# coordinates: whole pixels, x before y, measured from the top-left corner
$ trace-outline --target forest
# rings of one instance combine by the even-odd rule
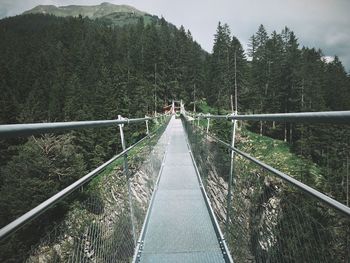
[[[281,33],[273,32],[269,35],[262,24],[250,40],[250,47],[246,54],[237,38],[231,35],[228,25],[219,23],[214,40],[213,53],[208,57],[207,88],[205,92],[208,104],[214,106],[218,112],[230,109],[230,94],[234,94],[235,80],[238,87],[238,112],[242,114],[257,113],[278,113],[350,110],[350,77],[337,55],[331,63],[324,62],[322,51],[314,48],[299,47],[298,40],[293,31],[286,27]],[[288,142],[295,154],[302,156],[316,163],[324,168],[324,177],[321,184],[315,187],[324,192],[328,193],[339,201],[346,203],[349,193],[346,192],[346,175],[348,167],[350,130],[348,125],[318,124],[298,124],[267,122],[249,123],[249,129],[261,135],[265,135]],[[305,174],[301,171],[302,181],[313,175]],[[247,57],[251,57],[251,61],[247,61]],[[228,134],[225,141],[230,140]]]
[[[287,27],[281,32],[268,33],[262,24],[251,37],[249,50],[245,51],[227,24],[218,23],[212,53],[205,52],[184,27],[176,28],[162,17],[146,24],[141,17],[136,24],[112,26],[102,21],[80,17],[56,17],[51,15],[27,14],[0,20],[0,124],[113,119],[119,114],[125,117],[143,117],[158,112],[173,99],[182,99],[189,109],[196,103],[204,103],[215,109],[213,113],[226,114],[231,111],[230,96],[234,94],[235,82],[238,88],[238,112],[242,114],[350,110],[350,77],[338,57],[331,62],[323,61],[323,52],[317,48],[301,47],[294,32]],[[0,140],[0,227],[5,225],[86,173],[121,150],[120,141],[113,128],[73,132],[63,135]],[[324,171],[324,178],[317,188],[344,203],[347,197],[344,185],[344,168],[349,157],[350,141],[350,130],[348,126],[277,123],[261,123],[247,123],[248,130],[288,142],[294,153],[318,164]],[[130,130],[126,129],[129,144],[144,134],[144,129]]]

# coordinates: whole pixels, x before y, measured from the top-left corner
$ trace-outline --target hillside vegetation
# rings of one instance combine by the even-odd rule
[[[261,167],[237,153],[234,156],[232,184],[232,198],[231,203],[228,207],[229,176],[231,167],[230,153],[226,147],[219,143],[213,137],[205,135],[204,131],[207,127],[207,120],[199,121],[195,120],[192,125],[185,121],[193,153],[213,208],[222,229],[225,233],[225,237],[234,260],[238,262],[281,262],[281,258],[299,262],[327,262],[328,258],[333,258],[340,262],[347,262],[347,230],[348,218],[284,180],[275,174]],[[333,181],[329,180],[327,169],[296,153],[287,142],[265,136],[249,131],[249,124],[240,122],[236,135],[235,147],[253,157],[322,192],[337,198],[346,191],[338,178],[332,177]],[[209,132],[224,141],[230,142],[232,123],[224,119],[219,121],[211,121]],[[214,110],[202,102],[198,108],[207,111]],[[303,246],[309,242],[311,246]],[[337,193],[334,189],[341,189]],[[319,249],[315,250],[315,243]],[[202,128],[198,129],[198,123]]]
[[[188,87],[194,77],[198,76],[204,62],[203,51],[184,28],[177,29],[162,19],[158,20],[146,25],[141,17],[136,24],[129,24],[122,27],[111,27],[103,22],[86,18],[60,17],[38,14],[28,14],[0,20],[0,91],[0,123],[17,123],[114,119],[120,114],[124,117],[134,118],[152,114],[155,110],[160,112],[164,104],[168,104],[168,100],[177,97],[190,98],[190,92],[181,87]],[[63,135],[34,138],[18,138],[0,141],[0,223],[2,227],[26,212],[98,166],[122,150],[120,137],[116,128],[112,127],[71,132]],[[124,129],[127,145],[131,145],[146,134],[145,123],[138,125],[126,125]],[[59,210],[60,217],[48,214],[40,220],[43,234],[53,218],[60,220],[68,209],[65,203]],[[14,238],[11,246],[17,250],[19,257],[28,254],[28,247]],[[41,236],[21,232],[23,237],[30,236],[29,244]],[[5,247],[4,251],[14,251]],[[155,94],[157,98],[156,104],[154,100]]]
[[[124,117],[143,117],[160,111],[174,99],[182,99],[188,108],[192,108],[194,103],[205,102],[202,109],[213,114],[226,114],[231,112],[230,97],[235,91],[236,82],[238,93],[238,112],[243,114],[256,113],[350,110],[350,78],[337,56],[331,63],[324,62],[322,50],[311,47],[300,47],[296,34],[287,27],[280,32],[268,33],[262,24],[251,38],[249,50],[245,51],[240,42],[231,32],[228,25],[219,23],[214,38],[213,50],[210,54],[204,51],[184,27],[177,28],[164,19],[153,16],[128,6],[118,6],[105,3],[97,6],[69,6],[65,7],[39,6],[21,15],[0,20],[0,124],[111,119],[115,119],[119,113]],[[8,223],[122,150],[116,128],[88,129],[61,135],[0,140],[0,222],[2,226]],[[348,197],[345,176],[348,170],[350,125],[299,124],[266,122],[247,122],[241,134],[247,137],[240,143],[253,155],[285,171],[338,200],[345,203]],[[128,146],[145,135],[145,125],[126,125],[125,132]],[[225,141],[230,142],[230,122],[215,122],[212,130]],[[62,216],[68,208],[62,205]]]
[[[52,5],[41,5],[37,6],[30,10],[24,12],[23,14],[49,14],[62,17],[70,16],[77,17],[80,15],[84,18],[86,16],[90,18],[100,18],[109,14],[114,13],[133,13],[139,17],[147,13],[140,11],[133,7],[126,5],[116,5],[106,2],[99,5],[88,6],[84,5],[85,6],[79,5],[59,6],[59,7]]]
[[[23,14],[36,14],[53,15],[59,17],[80,17],[87,17],[91,19],[103,21],[108,24],[116,25],[121,26],[131,24],[136,24],[140,18],[143,18],[145,23],[148,24],[158,19],[157,17],[141,11],[133,7],[126,5],[116,5],[106,2],[99,5],[88,6],[76,5],[63,6],[45,5],[41,5],[37,6],[30,10],[24,12]]]

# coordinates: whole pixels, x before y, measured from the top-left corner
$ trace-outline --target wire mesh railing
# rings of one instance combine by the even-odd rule
[[[131,262],[135,247],[134,227],[138,236],[140,230],[161,163],[165,149],[167,137],[164,130],[170,117],[163,117],[158,119],[154,130],[135,144],[129,147],[106,163],[90,173],[92,177],[87,181],[72,188],[68,194],[59,198],[49,206],[45,207],[41,213],[20,225],[20,229],[15,232],[6,233],[7,238],[1,239],[0,244],[0,262]],[[127,156],[128,168],[126,173],[124,169],[123,156]],[[6,237],[2,228],[2,236]]]
[[[199,120],[192,122],[184,119],[184,123],[201,178],[234,260],[240,262],[349,262],[349,239],[350,233],[349,208],[327,197],[248,155],[204,131],[199,125]],[[132,260],[137,238],[140,234],[167,142],[167,134],[163,133],[166,124],[163,120],[163,125],[152,134],[142,139],[135,145],[128,148],[124,147],[124,151],[88,175],[87,179],[68,190],[55,201],[51,201],[38,208],[35,213],[36,219],[31,214],[19,224],[22,228],[4,240],[0,241],[0,262],[128,262]],[[127,123],[131,120],[119,119],[107,125],[121,125]],[[342,113],[338,116],[342,122],[349,117],[349,113]],[[1,236],[6,236],[8,231],[0,229]],[[31,133],[31,129],[19,134],[25,135]],[[283,116],[264,116],[268,118],[280,118]],[[324,118],[331,118],[336,116],[327,114]],[[307,120],[313,116],[301,116]],[[149,121],[148,117],[137,121]],[[232,185],[229,175],[233,173]],[[50,129],[50,125],[41,131]],[[120,139],[125,144],[124,136]],[[9,131],[4,132],[7,137]]]
[[[205,124],[201,127],[197,119],[190,120],[183,118],[189,141],[205,187],[217,218],[223,231],[234,261],[239,262],[348,262],[349,256],[350,219],[348,214],[340,212],[329,204],[281,178],[274,173],[258,164],[253,162],[237,152],[234,155],[232,189],[232,196],[229,195],[229,177],[231,166],[231,146],[223,142],[205,131]]]

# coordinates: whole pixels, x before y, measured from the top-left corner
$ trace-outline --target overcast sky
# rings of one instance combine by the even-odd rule
[[[213,36],[219,21],[226,23],[230,26],[232,32],[242,43],[246,47],[250,36],[256,32],[259,25],[263,23],[269,33],[273,30],[280,32],[286,25],[295,32],[301,46],[321,48],[325,56],[331,56],[338,55],[343,62],[348,72],[350,72],[350,0],[232,0],[126,0],[122,1],[108,0],[115,4],[126,4],[131,5],[142,11],[161,16],[170,22],[178,26],[182,25],[191,32],[195,40],[206,50],[212,52]],[[16,15],[39,4],[47,4],[62,5],[77,4],[88,5],[99,4],[103,1],[91,0],[0,0],[0,17]]]

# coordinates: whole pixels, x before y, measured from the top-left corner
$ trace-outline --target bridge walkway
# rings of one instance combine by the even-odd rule
[[[195,168],[186,139],[185,131],[181,121],[173,116],[166,130],[169,140],[163,164],[157,189],[154,194],[154,198],[145,227],[144,234],[142,240],[142,245],[139,262],[225,262],[222,251],[219,244],[219,238],[216,230],[202,191],[200,187],[200,181]]]

